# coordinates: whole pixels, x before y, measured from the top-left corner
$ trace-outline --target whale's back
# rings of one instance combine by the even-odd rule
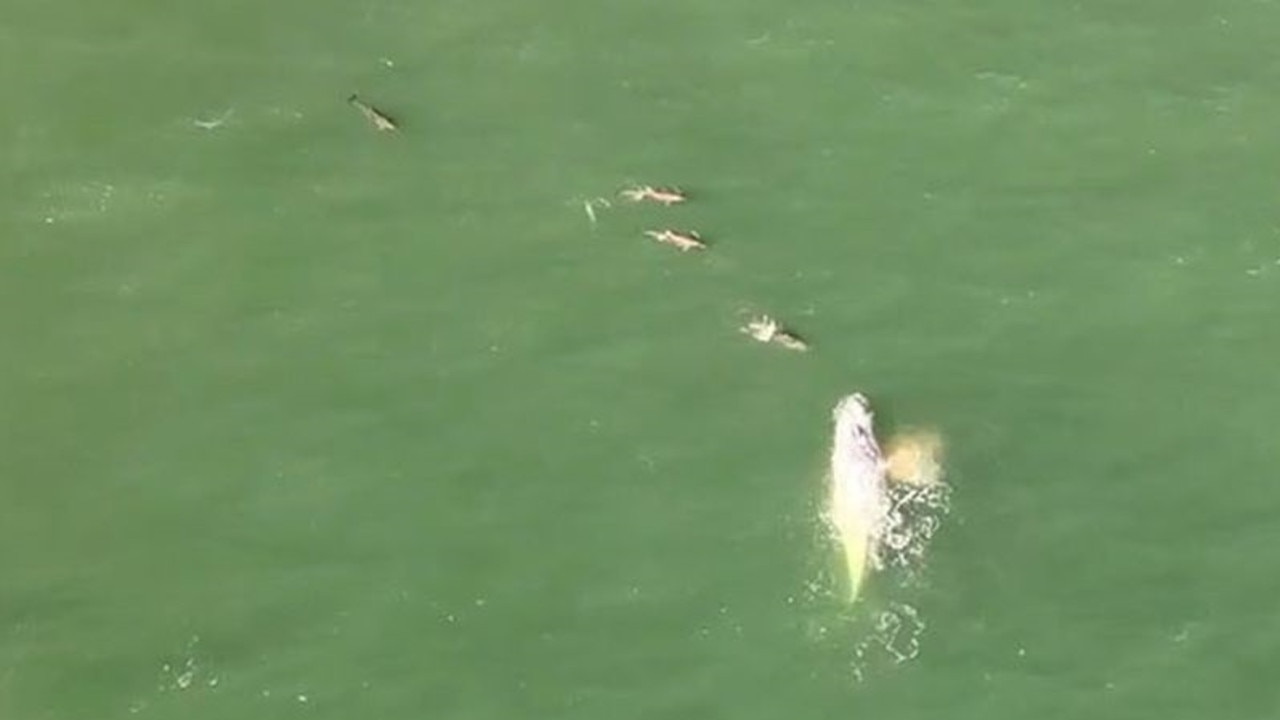
[[[888,510],[887,492],[885,486],[885,463],[872,428],[873,416],[866,398],[857,392],[842,399],[833,412],[834,426],[830,473],[831,491],[831,517],[838,533],[846,556],[852,596],[856,596],[883,530]]]

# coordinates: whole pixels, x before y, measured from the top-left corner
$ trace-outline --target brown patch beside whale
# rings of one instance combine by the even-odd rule
[[[942,461],[944,445],[941,435],[933,430],[912,430],[895,435],[887,441],[885,454],[888,478],[894,482],[915,485],[933,485],[942,481]]]

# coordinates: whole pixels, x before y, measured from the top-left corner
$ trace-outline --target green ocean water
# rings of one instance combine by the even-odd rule
[[[1280,282],[1280,6],[1259,0],[1047,3],[753,2],[749,0],[181,3],[12,0],[0,13],[0,372],[0,720],[151,718],[509,718],[1256,719],[1280,717],[1278,385]],[[872,396],[885,437],[912,425],[944,434],[952,504],[915,573],[872,577],[858,606],[841,602],[841,561],[820,517],[831,405],[854,389]],[[752,343],[736,330],[750,312],[771,312],[813,341],[807,356]],[[618,203],[617,190],[635,182],[682,185],[693,200],[669,209]],[[712,250],[685,256],[643,238],[641,230],[668,225],[702,231]],[[356,90],[403,123],[397,136],[376,135],[343,100]]]

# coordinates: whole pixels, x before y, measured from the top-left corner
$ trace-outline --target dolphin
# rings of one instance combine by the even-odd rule
[[[396,131],[399,125],[390,117],[378,109],[359,98],[358,94],[353,94],[348,97],[348,102],[360,112],[371,124],[377,131]]]
[[[660,243],[671,245],[682,252],[694,250],[707,250],[707,245],[696,232],[688,232],[666,229],[661,231],[647,230],[644,234]]]
[[[647,200],[659,203],[665,206],[686,202],[687,198],[684,192],[677,188],[664,188],[646,185],[622,190],[620,195],[634,202],[638,202]]]
[[[761,343],[774,343],[790,350],[802,352],[809,350],[809,344],[796,334],[784,328],[774,319],[766,314],[753,318],[739,330]]]

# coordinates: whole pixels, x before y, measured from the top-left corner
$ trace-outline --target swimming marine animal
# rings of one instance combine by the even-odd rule
[[[873,423],[874,415],[869,401],[863,393],[855,392],[841,399],[833,410],[833,438],[830,463],[830,516],[845,557],[849,580],[850,599],[856,599],[868,571],[882,566],[880,551],[893,505],[887,489],[887,464],[874,434]]]
[[[644,234],[660,243],[670,245],[683,252],[694,250],[707,250],[707,245],[696,232],[688,232],[665,229],[660,231],[647,230]]]
[[[770,316],[763,315],[749,320],[740,330],[754,339],[762,343],[773,343],[790,350],[802,352],[806,351],[810,348],[807,342],[794,333],[786,329]]]
[[[633,202],[651,201],[667,206],[684,202],[688,199],[684,192],[676,188],[664,188],[645,185],[626,189],[620,192],[621,196]]]
[[[396,131],[398,127],[397,123],[386,114],[359,98],[357,94],[353,94],[348,98],[348,102],[360,112],[373,126],[377,131]]]

